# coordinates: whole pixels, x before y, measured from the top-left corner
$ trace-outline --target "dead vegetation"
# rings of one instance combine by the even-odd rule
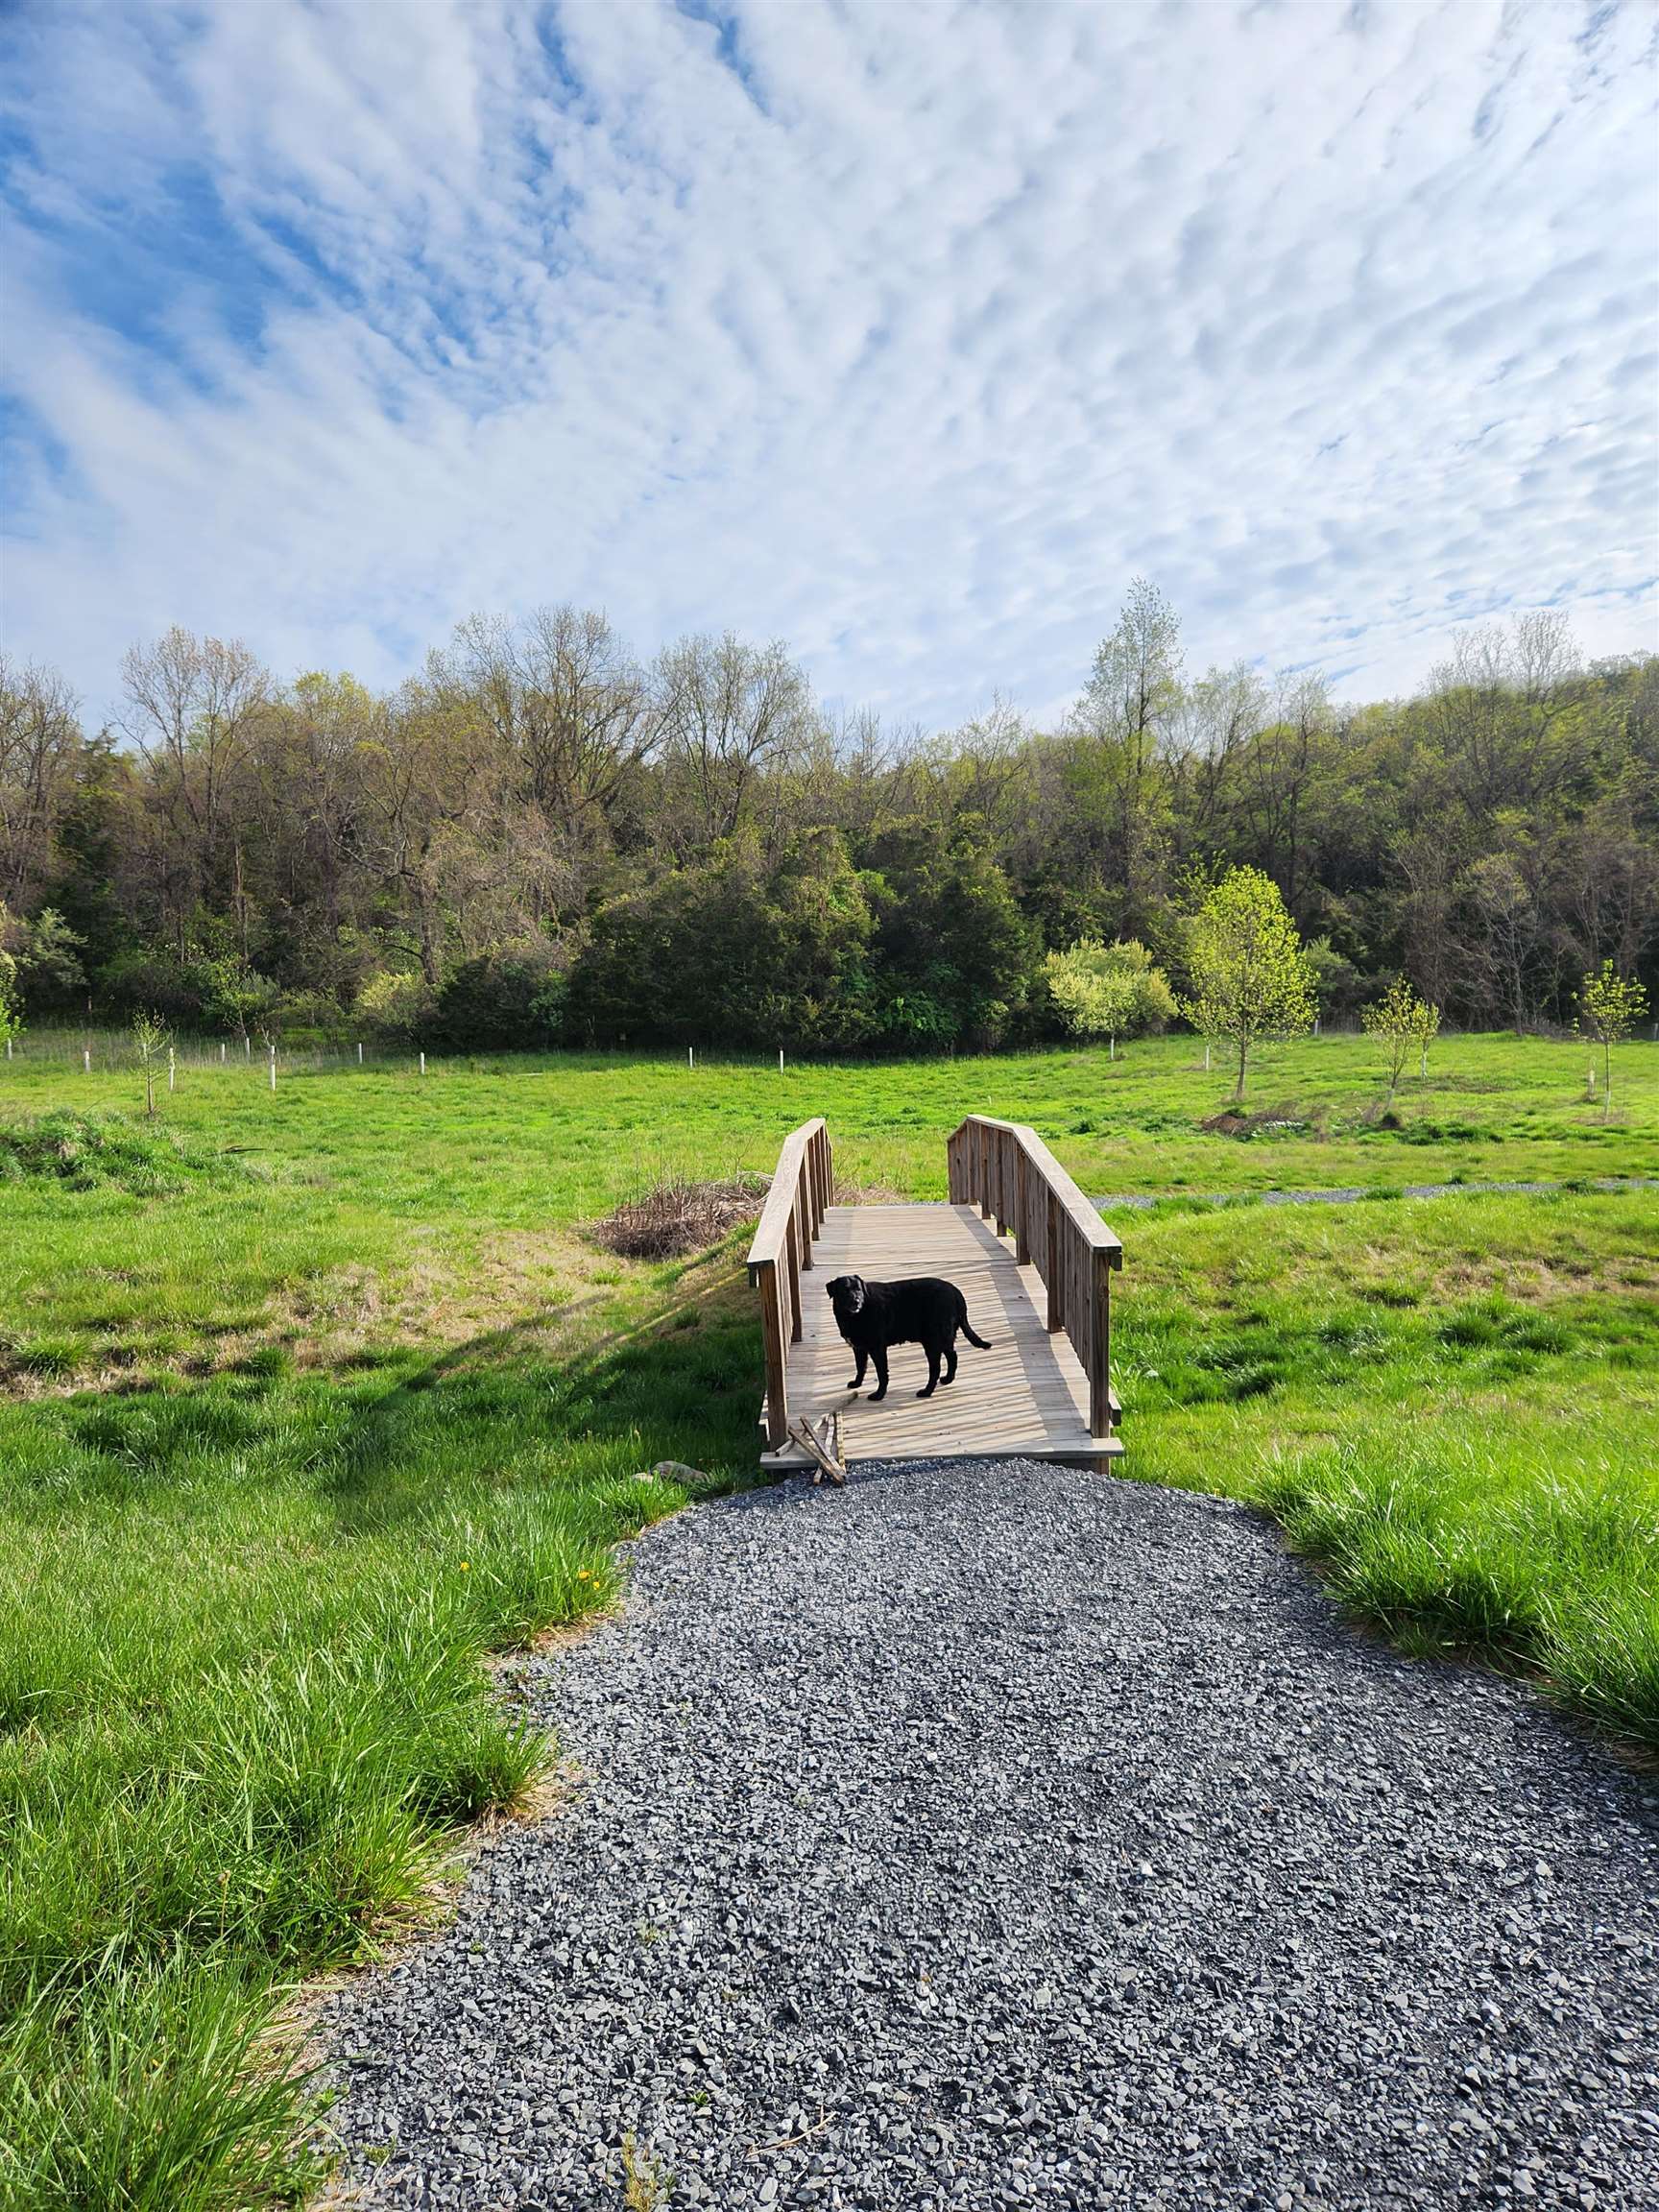
[[[664,1176],[635,1199],[624,1201],[592,1227],[595,1239],[619,1257],[645,1260],[670,1259],[705,1250],[721,1240],[735,1225],[757,1214],[769,1187],[768,1177],[745,1171],[728,1179],[701,1182],[679,1176]]]

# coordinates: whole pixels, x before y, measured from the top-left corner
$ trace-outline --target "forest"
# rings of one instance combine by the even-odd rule
[[[1005,702],[949,733],[887,726],[872,713],[826,714],[785,646],[700,634],[637,660],[601,613],[557,606],[519,619],[471,617],[397,690],[377,694],[343,672],[277,678],[246,644],[173,631],[125,656],[122,705],[110,726],[88,730],[64,674],[10,660],[0,666],[0,950],[26,1021],[115,1022],[145,1011],[184,1031],[401,1038],[450,1049],[661,1043],[877,1053],[1027,1044],[1060,1032],[1044,955],[1084,940],[1136,940],[1183,987],[1189,914],[1222,871],[1248,864],[1272,877],[1307,946],[1322,1016],[1343,1025],[1403,978],[1459,1028],[1544,1029],[1571,1023],[1584,974],[1606,959],[1659,996],[1659,655],[1583,662],[1563,618],[1547,611],[1464,630],[1416,697],[1353,705],[1307,671],[1267,679],[1250,662],[1187,675],[1177,614],[1154,586],[1137,580],[1065,717],[1040,730]]]

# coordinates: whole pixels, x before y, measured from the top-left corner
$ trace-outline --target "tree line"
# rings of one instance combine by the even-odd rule
[[[561,606],[517,620],[474,616],[395,692],[321,671],[279,682],[246,644],[172,632],[127,654],[117,721],[88,731],[67,679],[42,667],[0,662],[0,941],[13,1000],[30,1019],[128,1020],[140,1009],[190,1029],[380,1033],[462,1047],[670,1043],[876,1051],[992,1046],[1063,1034],[1068,1015],[1056,952],[1129,940],[1190,994],[1190,917],[1233,868],[1270,878],[1307,949],[1314,1000],[1327,1021],[1352,1022],[1402,981],[1458,1026],[1531,1028],[1571,1022],[1583,976],[1604,963],[1659,995],[1659,655],[1583,663],[1562,618],[1547,612],[1465,631],[1415,698],[1350,706],[1306,670],[1269,680],[1249,662],[1188,675],[1174,610],[1138,580],[1060,725],[1039,730],[1006,703],[944,734],[824,710],[783,645],[692,636],[642,662],[598,613]]]

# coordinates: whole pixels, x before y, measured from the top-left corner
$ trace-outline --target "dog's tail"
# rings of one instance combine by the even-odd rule
[[[965,1300],[959,1295],[960,1320],[962,1332],[967,1341],[977,1349],[991,1349],[990,1342],[976,1334],[968,1316]]]

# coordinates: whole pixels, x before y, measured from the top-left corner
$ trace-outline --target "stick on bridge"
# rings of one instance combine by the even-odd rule
[[[781,1469],[811,1463],[790,1428],[840,1410],[847,1459],[1026,1456],[1087,1465],[1105,1465],[1124,1449],[1116,1430],[1120,1408],[1110,1385],[1110,1275],[1123,1261],[1119,1241],[1032,1128],[973,1115],[948,1139],[949,1203],[834,1205],[832,1149],[824,1119],[809,1120],[786,1139],[748,1259],[750,1280],[760,1294],[766,1366],[762,1465]],[[875,1280],[944,1276],[962,1288],[974,1329],[993,1348],[983,1353],[958,1340],[958,1380],[925,1402],[914,1395],[926,1376],[921,1347],[896,1347],[888,1397],[878,1406],[848,1389],[850,1350],[839,1336],[823,1285],[849,1272]]]

